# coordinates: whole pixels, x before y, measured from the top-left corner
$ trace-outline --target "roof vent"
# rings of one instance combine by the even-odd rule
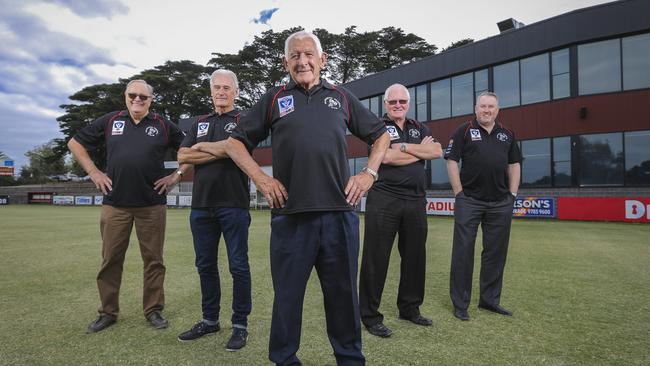
[[[497,25],[501,33],[515,29],[521,28],[525,26],[525,24],[516,20],[512,18],[508,18],[510,19],[507,19],[497,23]]]

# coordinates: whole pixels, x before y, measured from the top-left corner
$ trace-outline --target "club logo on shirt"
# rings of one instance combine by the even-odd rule
[[[278,99],[278,104],[280,118],[294,111],[294,100],[292,95],[290,95]]]
[[[158,135],[159,132],[158,129],[152,126],[148,126],[145,130],[145,133],[149,136],[153,137],[157,135]]]
[[[232,132],[236,127],[237,126],[235,122],[228,122],[224,127],[225,132],[229,133],[233,133]]]
[[[473,141],[480,141],[482,140],[481,136],[480,131],[479,129],[470,129],[470,134],[472,142]]]
[[[123,135],[125,125],[125,121],[116,121],[118,120],[114,121],[113,122],[111,135]]]
[[[508,140],[508,136],[505,133],[499,132],[496,137],[497,137],[497,139],[503,142],[507,141]]]
[[[415,129],[411,129],[410,131],[409,129],[409,134],[411,138],[415,139],[419,139],[420,138],[420,134],[419,130]]]
[[[399,134],[395,126],[388,126],[386,127],[388,134],[389,132],[390,140],[392,140],[390,141],[399,139]]]
[[[337,110],[341,108],[341,103],[336,99],[332,97],[328,97],[324,99],[324,104],[328,106],[328,107],[332,109]]]
[[[197,128],[197,138],[200,137],[207,135],[209,127],[209,122],[199,122]]]

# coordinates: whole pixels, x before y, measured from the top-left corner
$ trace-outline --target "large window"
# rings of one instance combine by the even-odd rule
[[[572,167],[571,166],[571,138],[567,136],[563,137],[553,138],[553,186],[571,186]]]
[[[607,185],[623,185],[623,158],[622,137],[622,133],[608,133],[604,134],[584,135],[580,136],[580,167],[579,184],[582,186]]]
[[[450,189],[451,187],[448,177],[447,170],[446,160],[441,158],[439,159],[435,159],[430,161],[431,175],[431,189]]]
[[[520,63],[521,73],[521,104],[528,104],[550,100],[549,54],[540,55],[522,59]]]
[[[437,81],[430,84],[430,103],[431,119],[434,120],[443,118],[447,118],[451,116],[451,107],[450,84],[450,78]]]
[[[620,47],[620,39],[613,39],[604,41],[586,44],[578,46],[578,74],[579,94],[581,95],[608,92],[621,90],[621,70]]]
[[[416,109],[416,119],[423,122],[428,120],[427,111],[427,86],[426,84],[420,85],[416,87],[416,95],[411,95],[411,100],[415,99],[415,104],[412,104],[411,107]]]
[[[625,90],[644,88],[650,87],[650,33],[628,37],[622,39],[623,73],[623,86]]]
[[[563,49],[551,53],[552,74],[553,94],[553,99],[565,98],[570,96],[570,72],[569,49]]]
[[[489,87],[488,82],[488,69],[484,69],[474,72],[474,87],[475,101],[479,94],[483,92],[488,91]]]
[[[522,187],[545,186],[551,186],[551,162],[550,139],[545,139],[527,140],[522,142],[522,154],[523,158],[522,169]]]
[[[631,185],[650,185],[650,130],[646,131],[630,132],[625,132],[625,172],[626,184]]]
[[[471,73],[456,76],[451,78],[452,104],[452,116],[458,116],[472,113],[473,99],[473,74]]]
[[[380,117],[382,116],[382,102],[383,96],[377,96],[370,98],[369,105],[370,106],[370,110],[376,115]]]
[[[407,118],[414,119],[416,119],[416,110],[414,100],[415,102],[416,96],[416,91],[415,87],[409,87],[408,90],[410,98],[409,109],[407,114]]]
[[[494,85],[494,92],[499,96],[499,104],[501,108],[520,105],[519,76],[519,61],[515,61],[509,63],[493,67]]]

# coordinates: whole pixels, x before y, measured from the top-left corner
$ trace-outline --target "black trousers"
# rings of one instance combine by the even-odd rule
[[[401,257],[400,268],[400,278],[397,302],[400,315],[404,317],[411,317],[419,314],[419,306],[423,303],[425,283],[426,259],[427,221],[424,199],[412,200],[401,199],[378,191],[370,191],[366,200],[365,231],[360,278],[360,288],[359,297],[361,318],[364,325],[371,326],[383,320],[383,315],[378,311],[389,265],[390,256],[396,234],[398,234],[398,249]]]
[[[509,241],[514,198],[510,195],[502,201],[487,202],[469,197],[462,192],[456,196],[454,212],[454,230],[450,282],[450,295],[454,307],[460,309],[467,309],[471,298],[471,294],[476,236],[479,224],[481,224],[483,239],[483,250],[481,254],[480,285],[480,297],[479,304],[490,305],[498,305],[500,300],[503,276]]]
[[[300,345],[303,303],[307,282],[314,267],[320,280],[324,303],[327,333],[338,366],[365,366],[365,358],[361,350],[362,344],[356,283],[358,264],[359,238],[359,222],[356,213],[349,211],[341,212],[318,212],[283,215],[274,215],[271,220],[271,240],[270,247],[271,273],[274,290],[273,308],[269,344],[269,359],[278,365],[302,365],[296,354]]]

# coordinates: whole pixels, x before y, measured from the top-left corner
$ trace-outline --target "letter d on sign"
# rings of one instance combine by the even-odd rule
[[[635,200],[625,200],[625,219],[638,219],[643,217],[645,213],[645,207],[643,203]]]

